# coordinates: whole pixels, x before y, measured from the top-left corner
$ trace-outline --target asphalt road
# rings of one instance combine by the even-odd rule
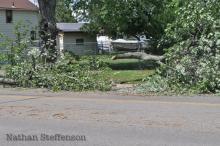
[[[52,93],[41,90],[0,89],[0,146],[90,146],[220,146],[220,97],[208,96],[186,97],[154,97],[132,96],[124,96],[111,93],[106,94],[102,93],[70,93],[66,92],[60,93]],[[56,134],[68,137],[84,137],[84,141],[74,139],[66,141],[65,139],[59,140],[54,138]],[[50,139],[44,140],[41,139],[43,134],[50,136]],[[39,138],[31,141],[30,136]],[[26,140],[19,138],[19,136],[26,136]]]

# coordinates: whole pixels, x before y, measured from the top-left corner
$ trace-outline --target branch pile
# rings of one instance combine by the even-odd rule
[[[15,82],[17,81],[15,81],[12,79],[4,78],[0,77],[0,84],[14,85],[18,84]]]

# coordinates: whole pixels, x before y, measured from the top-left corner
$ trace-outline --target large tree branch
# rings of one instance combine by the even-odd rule
[[[155,61],[156,63],[162,65],[160,64],[164,64],[161,62],[164,58],[164,56],[160,56],[152,55],[141,52],[130,52],[132,53],[127,53],[116,55],[112,57],[113,60],[120,59],[137,59],[147,61]]]
[[[160,56],[152,55],[141,52],[130,52],[132,53],[127,53],[116,55],[112,57],[113,60],[120,59],[138,59],[146,61],[162,61],[164,58],[164,56]]]
[[[17,83],[17,82],[11,79],[5,78],[0,78],[0,84],[6,85],[4,84],[9,85],[16,85]]]

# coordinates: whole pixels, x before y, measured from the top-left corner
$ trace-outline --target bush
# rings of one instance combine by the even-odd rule
[[[7,71],[7,76],[17,81],[20,86],[25,87],[35,87],[46,88],[50,89],[54,91],[63,90],[84,91],[89,90],[99,90],[103,91],[110,90],[111,86],[111,83],[104,78],[104,73],[106,70],[102,68],[103,69],[97,69],[96,71],[89,69],[92,68],[88,65],[73,64],[69,64],[65,61],[67,60],[63,60],[52,66],[46,66],[38,64],[35,69],[33,67],[31,63],[25,62],[15,66],[11,66]]]
[[[215,92],[220,89],[220,54],[219,50],[215,44],[213,40],[215,40],[213,34],[211,34],[207,37],[202,36],[200,40],[198,41],[198,45],[194,46],[190,46],[188,41],[182,43],[178,46],[173,46],[175,47],[170,48],[166,55],[167,62],[165,66],[162,68],[161,73],[163,76],[169,79],[169,84],[174,87],[187,88],[191,90],[197,90],[204,93],[211,92]]]
[[[94,58],[90,58],[88,63],[83,64],[79,64],[77,60],[80,59],[76,55],[66,52],[64,56],[63,56],[56,62],[51,64],[45,61],[45,55],[50,55],[41,52],[38,48],[30,47],[30,43],[31,41],[27,34],[28,31],[25,29],[19,29],[19,27],[24,27],[19,25],[16,28],[16,39],[5,42],[5,46],[9,47],[11,52],[10,60],[11,64],[6,71],[7,77],[13,79],[17,82],[19,86],[26,87],[48,88],[55,91],[62,90],[84,91],[87,90],[101,90],[103,91],[111,89],[111,83],[105,79],[103,73],[107,70],[98,59]],[[13,46],[10,46],[12,43],[13,41]]]
[[[140,93],[144,94],[153,93],[162,93],[168,90],[169,90],[168,81],[166,78],[164,78],[161,76],[157,74],[156,74],[154,75],[153,75],[144,79],[144,83],[143,83],[139,85],[134,89],[135,93]]]
[[[208,93],[215,93],[220,91],[220,21],[218,21],[220,15],[219,10],[219,0],[210,0],[204,1],[193,0],[189,1],[184,1],[180,7],[176,12],[176,21],[175,21],[167,27],[165,41],[173,45],[166,51],[165,56],[166,60],[164,65],[159,69],[158,74],[160,77],[156,76],[146,80],[149,83],[142,84],[147,90],[155,87],[155,83],[157,88],[156,92],[160,91],[164,91],[164,89],[171,91],[180,92]],[[167,85],[166,88],[160,88],[164,81]]]
[[[8,61],[7,54],[1,53],[0,54],[0,66],[2,64],[6,64]]]
[[[174,41],[174,45],[166,51],[165,58],[166,56],[166,64],[162,67],[161,72],[162,76],[168,79],[170,87],[177,90],[180,89],[186,89],[190,91],[195,91],[201,93],[213,93],[217,92],[220,88],[220,44],[217,43],[220,39],[219,35],[220,31],[220,25],[218,21],[219,15],[218,9],[219,9],[218,1],[211,0],[205,1],[201,1],[193,0],[191,1],[186,1],[184,5],[177,11],[177,20],[166,29],[167,37]]]

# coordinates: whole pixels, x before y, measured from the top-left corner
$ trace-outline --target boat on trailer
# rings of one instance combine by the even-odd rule
[[[116,39],[118,40],[115,40],[111,42],[113,47],[113,49],[121,51],[138,51],[136,50],[140,51],[146,48],[148,44],[147,43],[149,42],[145,41],[131,40],[120,39]]]

